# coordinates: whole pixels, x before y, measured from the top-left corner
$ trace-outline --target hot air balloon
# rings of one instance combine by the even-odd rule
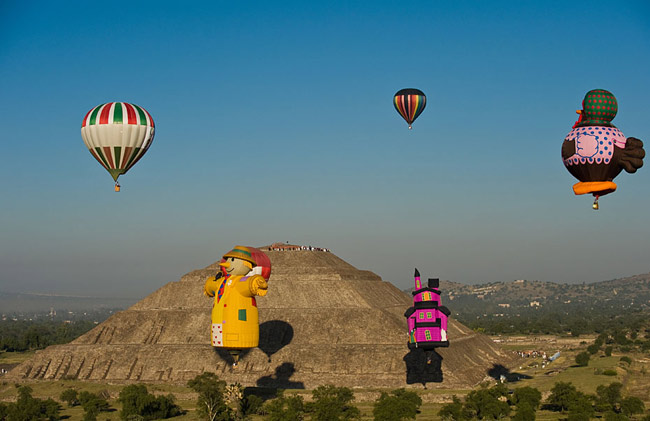
[[[95,159],[108,171],[115,181],[115,191],[120,191],[120,186],[118,180],[119,176],[126,173],[146,152],[152,143],[154,135],[154,123],[150,114],[143,108],[136,105],[122,102],[112,102],[96,106],[87,113],[82,122],[81,135],[84,142]]]
[[[617,100],[611,92],[601,89],[590,90],[586,95],[582,104],[583,109],[577,111],[580,117],[564,140],[562,147],[562,157],[567,170],[580,181],[573,186],[574,194],[579,195],[591,193],[595,198],[593,205],[594,211],[599,208],[598,197],[614,192],[618,186],[612,180],[624,169],[629,173],[633,173],[642,166],[645,154],[642,141],[634,137],[627,138],[611,122],[616,115],[618,110]]]
[[[431,351],[437,347],[448,347],[449,343],[447,335],[448,317],[451,313],[447,307],[441,305],[439,285],[439,279],[435,278],[429,278],[426,287],[422,284],[419,271],[415,269],[414,277],[415,289],[412,293],[414,305],[407,310],[404,315],[407,319],[409,338],[408,346],[410,350],[417,349],[421,349],[425,351]],[[431,358],[428,354],[426,362],[431,363]]]
[[[410,89],[403,89],[397,92],[394,96],[393,103],[397,111],[408,124],[410,129],[412,129],[412,124],[422,112],[426,105],[426,96],[421,90],[409,88]]]
[[[255,296],[265,296],[268,290],[267,282],[271,272],[271,262],[267,255],[260,250],[252,247],[235,246],[231,251],[225,254],[219,264],[221,269],[218,274],[207,279],[204,286],[204,294],[213,298],[211,340],[212,346],[227,350],[233,358],[233,366],[236,366],[242,350],[258,347],[259,341],[259,326],[258,311]]]

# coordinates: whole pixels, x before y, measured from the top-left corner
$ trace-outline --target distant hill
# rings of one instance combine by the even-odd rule
[[[570,284],[550,282],[519,280],[508,282],[497,282],[475,285],[468,285],[447,281],[440,281],[442,303],[463,321],[474,317],[497,316],[512,316],[534,312],[567,314],[586,310],[599,312],[605,315],[613,315],[625,312],[650,312],[650,272],[630,277],[586,284]],[[405,290],[409,295],[412,290]]]
[[[19,314],[32,313],[43,313],[53,311],[85,311],[103,309],[123,309],[128,307],[135,303],[138,299],[126,298],[96,297],[80,296],[73,296],[50,294],[18,293],[0,292],[0,313],[4,314],[21,313]]]

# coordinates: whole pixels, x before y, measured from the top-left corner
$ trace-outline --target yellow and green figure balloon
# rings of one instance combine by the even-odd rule
[[[115,182],[115,191],[119,191],[118,177],[125,173],[141,159],[153,142],[155,127],[151,115],[143,108],[136,105],[123,102],[111,102],[96,106],[87,113],[82,122],[81,135],[84,142],[93,156],[110,174]]]
[[[268,290],[268,281],[271,271],[271,263],[267,255],[260,250],[252,247],[237,246],[225,254],[219,264],[221,270],[217,275],[207,279],[204,286],[204,294],[210,297],[214,297],[212,312],[211,339],[212,346],[225,349],[233,355],[236,365],[240,350],[257,347],[259,343],[259,324],[257,303],[255,297],[266,295]]]
[[[580,116],[569,133],[565,138],[562,147],[562,158],[567,169],[579,182],[572,187],[576,195],[591,194],[595,197],[593,208],[598,209],[598,198],[615,191],[617,187],[613,180],[623,169],[630,174],[636,172],[638,168],[642,167],[645,154],[642,141],[633,137],[626,138],[621,131],[611,123],[618,111],[618,102],[611,92],[601,89],[590,90],[586,95],[582,104],[582,109],[576,111]]]
[[[407,88],[399,91],[394,95],[393,104],[398,112],[408,124],[410,129],[412,129],[412,124],[424,110],[426,106],[426,96],[420,89]]]

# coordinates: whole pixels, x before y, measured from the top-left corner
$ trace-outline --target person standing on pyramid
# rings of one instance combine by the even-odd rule
[[[221,270],[217,275],[207,279],[204,286],[205,295],[215,298],[212,310],[211,340],[212,346],[225,349],[232,355],[236,367],[239,357],[239,353],[242,349],[258,347],[259,341],[259,328],[258,311],[255,296],[263,296],[267,294],[271,267],[270,261],[267,255],[253,247],[236,246],[231,251],[225,254],[219,264]]]

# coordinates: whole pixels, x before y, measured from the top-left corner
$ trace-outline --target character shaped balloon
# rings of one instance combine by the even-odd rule
[[[144,109],[136,105],[122,102],[111,102],[94,107],[88,112],[82,122],[81,135],[84,142],[95,159],[108,171],[115,181],[115,191],[120,191],[120,186],[117,178],[133,167],[146,152],[152,143],[154,135],[154,123],[150,114]]]
[[[259,343],[259,328],[258,311],[255,296],[266,296],[268,286],[267,282],[271,272],[271,265],[268,256],[261,251],[252,247],[237,246],[225,255],[219,264],[221,270],[217,275],[207,279],[204,286],[204,292],[207,296],[215,297],[212,312],[211,342],[212,346],[225,349],[233,356],[234,366],[238,362],[240,350],[257,347]]]
[[[393,100],[393,104],[395,108],[408,124],[410,129],[412,129],[412,124],[426,107],[426,96],[420,89],[402,89],[395,94]]]
[[[645,155],[642,141],[634,137],[627,138],[611,122],[616,115],[618,110],[617,100],[612,93],[601,89],[597,89],[587,92],[582,104],[583,108],[577,111],[580,117],[564,140],[562,147],[562,157],[567,170],[580,181],[573,186],[574,194],[579,195],[591,193],[595,197],[593,208],[598,210],[598,197],[615,191],[617,186],[612,180],[624,169],[629,173],[633,173],[642,166]]]
[[[446,307],[441,305],[439,286],[439,279],[435,279],[429,278],[427,286],[423,288],[419,271],[415,269],[414,279],[415,283],[415,289],[412,293],[414,302],[414,305],[407,310],[404,315],[407,319],[409,338],[408,345],[409,349],[421,349],[425,351],[431,351],[437,347],[449,347],[449,342],[447,336],[447,331],[448,317],[451,313]],[[426,360],[430,363],[430,354]]]

